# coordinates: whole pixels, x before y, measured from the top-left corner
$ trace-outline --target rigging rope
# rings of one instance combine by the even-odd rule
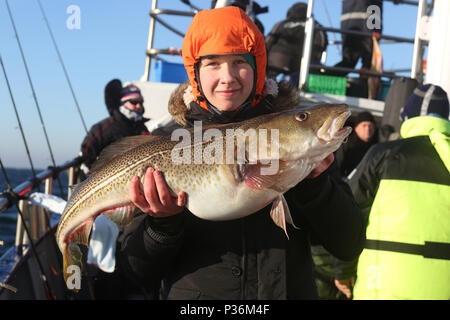
[[[334,28],[333,25],[332,20],[329,13],[326,2],[325,1],[321,1],[321,2],[323,6],[329,23],[332,28]],[[341,56],[341,52],[339,48],[339,46],[335,46],[337,52],[339,56]],[[333,31],[332,35],[333,34],[334,41],[337,42],[337,38],[335,33]]]
[[[56,167],[56,164],[53,153],[48,136],[41,112],[40,108],[34,88],[34,87],[28,67],[19,37],[11,11],[9,5],[8,0],[5,0],[9,15],[15,34],[21,56],[23,61],[29,84],[31,88],[32,94],[40,120],[50,155],[53,166]],[[56,176],[59,186],[61,194],[64,198],[64,193],[62,185],[59,176]]]
[[[79,104],[75,94],[69,77],[62,58],[52,31],[51,29],[44,10],[40,0],[37,0],[39,6],[48,30],[54,46],[60,63],[64,72],[67,81],[72,95],[77,109],[84,128],[86,135],[88,132],[87,127],[83,118]]]
[[[3,62],[2,58],[0,53],[0,61],[6,82],[12,102],[15,113],[18,123],[19,128],[21,132],[22,137],[26,151],[30,164],[30,165],[32,172],[34,178],[36,178],[36,174],[28,146],[22,126],[15,102],[11,89],[10,85],[5,68]]]

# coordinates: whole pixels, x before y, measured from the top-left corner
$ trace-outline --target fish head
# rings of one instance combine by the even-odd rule
[[[324,158],[333,152],[337,150],[342,143],[352,131],[351,127],[343,125],[351,114],[350,110],[346,104],[323,104],[308,108],[295,109],[279,113],[277,117],[270,119],[266,123],[261,124],[260,128],[264,127],[268,130],[278,130],[278,145],[277,147],[279,160],[295,160],[307,157],[311,158],[318,157]]]

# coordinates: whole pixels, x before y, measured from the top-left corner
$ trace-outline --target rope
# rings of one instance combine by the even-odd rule
[[[8,0],[5,0],[9,15],[15,34],[19,49],[25,69],[34,100],[41,124],[46,141],[49,151],[52,162],[54,167],[56,167],[56,164],[53,153],[50,143],[39,105],[34,87],[28,67],[23,50],[15,24],[9,5]],[[62,185],[58,175],[57,179],[61,193],[64,197],[64,193]]]
[[[67,81],[72,95],[78,112],[82,123],[86,134],[88,133],[87,127],[81,112],[79,104],[75,94],[69,77],[61,55],[59,50],[55,39],[53,33],[51,29],[44,10],[40,0],[37,0],[38,3],[48,30],[54,46],[60,63],[64,72]]]
[[[31,157],[27,142],[22,126],[19,115],[18,114],[17,109],[10,85],[5,68],[3,62],[1,55],[0,56],[0,61],[6,82],[12,102],[15,113],[18,123],[19,128],[21,132],[22,137],[26,151],[30,164],[30,166],[32,171],[33,177],[36,177],[36,173],[34,167]]]
[[[334,28],[333,25],[332,20],[329,13],[327,6],[325,1],[321,1],[321,2],[323,6],[329,23],[332,28]],[[341,56],[341,52],[338,46],[334,46],[336,47],[336,50],[339,56]],[[337,42],[337,38],[335,33],[331,33],[333,34],[334,41]]]

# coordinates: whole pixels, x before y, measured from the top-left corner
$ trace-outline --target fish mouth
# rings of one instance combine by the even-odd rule
[[[326,143],[337,140],[343,140],[348,137],[352,130],[352,128],[348,126],[343,127],[346,121],[350,116],[352,114],[349,110],[338,113],[337,116],[329,117],[319,129],[317,132],[317,136],[320,142]]]

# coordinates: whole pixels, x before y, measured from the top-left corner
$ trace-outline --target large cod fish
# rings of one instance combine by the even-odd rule
[[[203,219],[216,221],[237,219],[254,213],[273,202],[271,216],[275,223],[286,231],[286,222],[294,225],[283,194],[307,176],[321,161],[338,148],[351,132],[351,127],[342,127],[350,114],[347,105],[334,105],[328,104],[306,109],[295,109],[261,116],[245,121],[233,124],[204,127],[199,131],[195,126],[192,130],[175,131],[170,138],[158,138],[143,136],[124,138],[105,149],[87,179],[75,187],[61,217],[56,234],[58,245],[63,255],[64,279],[69,276],[67,268],[72,265],[82,267],[82,255],[78,244],[87,245],[92,225],[98,215],[107,214],[111,220],[121,225],[129,225],[137,209],[130,200],[128,193],[129,183],[135,175],[139,176],[142,184],[146,168],[151,167],[162,172],[169,187],[175,196],[181,189],[187,193],[187,207],[191,213]]]

